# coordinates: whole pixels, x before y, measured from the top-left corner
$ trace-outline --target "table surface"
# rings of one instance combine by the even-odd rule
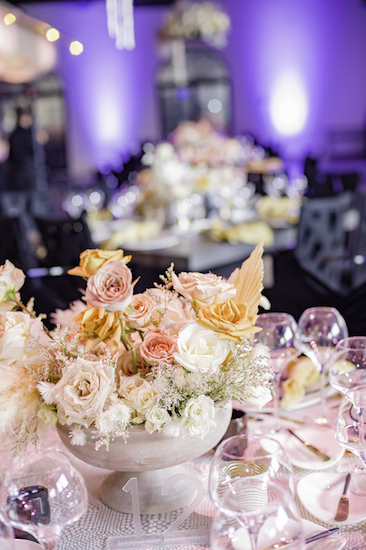
[[[196,509],[181,526],[181,536],[173,543],[163,540],[162,533],[181,515],[182,510],[154,515],[141,516],[143,540],[137,541],[134,536],[134,523],[133,516],[112,510],[103,504],[100,497],[100,487],[103,480],[111,472],[88,465],[76,459],[75,462],[84,476],[88,488],[89,504],[86,514],[76,523],[64,530],[59,545],[59,550],[118,550],[119,548],[135,550],[198,550],[209,547],[209,530],[214,508],[207,495],[207,487],[208,473],[213,451],[211,451],[189,464],[196,472],[206,490],[204,498]],[[356,524],[340,527],[340,534],[347,539],[345,550],[366,550],[366,520]],[[290,420],[280,419],[282,426],[296,429],[299,425],[292,421],[296,420],[314,426],[314,420],[320,413],[319,404],[287,413]],[[266,414],[259,414],[250,412],[251,416],[248,425],[250,431],[268,432],[273,424],[273,416]],[[322,471],[327,472],[352,469],[357,459],[353,455],[345,454],[339,463]],[[323,523],[309,513],[298,500],[301,516],[329,530],[329,524]],[[56,430],[52,429],[48,435],[47,446],[63,448]],[[11,455],[2,448],[0,455],[0,470],[4,470]],[[339,398],[331,397],[328,402],[330,414],[335,418],[337,405]],[[202,529],[202,534],[195,538],[187,538],[184,533],[192,529]],[[298,468],[294,468],[297,481],[311,472]],[[317,429],[330,430],[329,426]]]
[[[235,244],[231,244],[227,242],[216,242],[202,234],[194,235],[189,238],[183,238],[179,244],[165,249],[146,251],[139,251],[138,249],[123,247],[126,253],[132,254],[133,262],[145,266],[153,266],[157,268],[165,270],[173,261],[176,271],[206,271],[238,262],[238,265],[247,258],[255,247],[255,245],[243,243]],[[265,247],[264,254],[272,254],[280,251],[294,248],[296,244],[296,235],[297,231],[296,227],[292,226],[287,228],[274,230],[274,244],[270,247]]]

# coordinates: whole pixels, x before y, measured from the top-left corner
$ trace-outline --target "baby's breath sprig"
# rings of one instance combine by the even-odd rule
[[[170,267],[167,269],[164,275],[159,275],[159,278],[162,280],[163,284],[154,283],[155,288],[157,288],[169,290],[173,287],[172,276],[174,272],[174,263],[171,263]]]

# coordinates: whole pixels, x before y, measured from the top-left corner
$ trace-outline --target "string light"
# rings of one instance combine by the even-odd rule
[[[72,55],[80,55],[83,51],[83,44],[76,40],[70,43],[69,50]]]
[[[46,37],[49,42],[54,42],[56,41],[60,38],[60,34],[58,30],[54,28],[49,28],[46,33]]]
[[[16,21],[16,17],[12,12],[11,14],[10,12],[6,14],[3,19],[5,24],[6,25],[8,26],[12,24]]]

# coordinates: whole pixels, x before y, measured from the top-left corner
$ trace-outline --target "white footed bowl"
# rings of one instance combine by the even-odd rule
[[[138,486],[140,510],[140,514],[152,514],[172,511],[187,505],[191,503],[196,493],[196,488],[193,483],[186,480],[178,480],[171,487],[168,494],[163,496],[161,490],[165,481],[174,475],[184,473],[195,475],[194,470],[182,464],[204,454],[213,448],[225,434],[231,419],[232,404],[228,402],[225,406],[215,407],[215,417],[216,427],[211,429],[203,439],[196,436],[188,435],[184,438],[170,438],[161,433],[148,434],[143,425],[138,425],[131,428],[126,443],[122,437],[116,439],[110,443],[108,452],[104,446],[95,451],[95,440],[90,437],[92,430],[84,430],[87,434],[87,440],[85,446],[77,446],[71,445],[69,437],[69,426],[57,424],[58,432],[63,443],[72,454],[81,460],[91,465],[110,470],[115,470],[104,481],[101,488],[101,498],[105,504],[116,510],[128,513],[133,513],[131,493],[121,490],[131,477],[137,478]]]

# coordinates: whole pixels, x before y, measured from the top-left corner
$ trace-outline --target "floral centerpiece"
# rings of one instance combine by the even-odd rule
[[[32,299],[26,306],[20,299],[19,291],[25,280],[24,273],[8,261],[0,268],[0,433],[12,434],[17,449],[24,447],[29,441],[36,442],[44,430],[60,423],[69,427],[72,445],[84,445],[86,440],[85,430],[91,428],[97,449],[123,435],[128,443],[129,430],[136,424],[143,425],[148,433],[161,432],[170,437],[184,437],[188,434],[203,438],[214,423],[214,409],[229,399],[246,400],[261,406],[271,399],[271,374],[267,347],[253,343],[253,336],[259,329],[255,327],[262,288],[263,268],[263,246],[259,243],[248,259],[227,280],[213,274],[185,273],[176,274],[172,265],[156,286],[141,293],[134,293],[135,282],[127,264],[131,258],[122,251],[86,250],[80,255],[80,265],[70,270],[70,274],[87,279],[85,298],[65,312],[57,311],[54,317],[59,323],[55,330],[48,332],[43,323],[43,316],[34,314]]]

